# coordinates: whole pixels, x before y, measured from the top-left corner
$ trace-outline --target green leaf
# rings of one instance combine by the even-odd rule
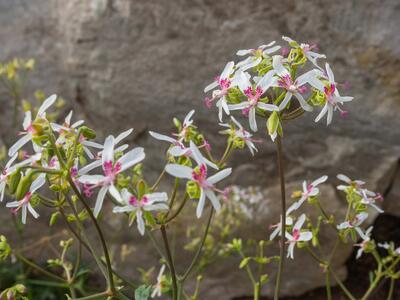
[[[151,290],[151,286],[141,285],[135,291],[135,300],[148,300],[150,296]]]

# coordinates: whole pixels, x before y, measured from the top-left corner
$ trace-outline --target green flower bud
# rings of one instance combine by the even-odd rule
[[[8,183],[9,189],[11,194],[14,194],[16,191],[21,178],[21,173],[20,169],[17,169],[14,173],[10,175],[8,179]]]
[[[32,179],[33,172],[28,172],[28,174],[26,175],[20,180],[15,193],[15,196],[17,200],[21,200],[26,194],[28,192],[33,180]]]
[[[173,122],[176,128],[179,130],[182,128],[181,122],[176,118],[173,118]]]
[[[274,134],[277,130],[278,126],[280,122],[279,121],[279,117],[277,112],[275,110],[269,117],[267,121],[267,126],[268,132],[270,135]]]
[[[5,236],[1,235],[0,238],[0,261],[3,261],[7,259],[11,252],[11,249],[9,245]]]
[[[88,139],[92,139],[96,138],[96,132],[88,127],[87,126],[83,126],[79,128],[80,133],[86,138]]]
[[[198,183],[194,181],[188,181],[186,185],[186,191],[187,193],[191,199],[198,199],[200,196],[200,189]]]
[[[49,226],[53,226],[57,221],[60,215],[60,212],[55,212],[51,215],[49,223]]]
[[[236,149],[243,149],[245,146],[246,145],[244,139],[240,138],[236,138],[234,139],[233,140],[233,147]]]

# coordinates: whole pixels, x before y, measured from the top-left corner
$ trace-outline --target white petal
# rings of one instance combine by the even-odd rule
[[[40,216],[39,215],[34,209],[31,205],[31,204],[28,203],[27,207],[32,216],[36,219]]]
[[[296,99],[297,98],[300,105],[305,111],[311,111],[313,110],[312,106],[309,105],[304,99],[300,93],[296,92],[295,95]]]
[[[25,111],[25,116],[23,122],[23,126],[24,130],[27,130],[30,125],[31,125],[32,121],[31,111],[27,111],[26,113]]]
[[[300,230],[300,229],[303,225],[306,219],[306,218],[305,214],[302,214],[298,219],[295,224],[294,227],[294,229]]]
[[[31,134],[27,134],[23,136],[18,140],[18,141],[9,148],[8,155],[11,156],[12,156],[19,151],[20,147],[21,148],[32,139],[32,138]]]
[[[300,234],[299,241],[307,241],[311,240],[313,236],[311,232],[307,231],[305,232],[301,232]]]
[[[107,186],[103,186],[99,191],[99,193],[98,193],[94,209],[94,216],[97,218],[99,214],[103,204],[105,196],[107,192],[108,188]]]
[[[114,160],[114,137],[111,135],[109,135],[106,139],[104,144],[104,148],[102,152],[102,162],[103,166],[104,166],[106,162],[113,162]]]
[[[286,108],[287,105],[291,99],[293,95],[292,93],[288,92],[286,92],[286,94],[283,100],[279,105],[279,111],[281,111],[285,108]]]
[[[163,192],[156,192],[158,193],[147,194],[145,195],[151,203],[152,202],[164,202],[168,200],[168,196],[167,193]]]
[[[117,206],[113,208],[113,213],[122,213],[131,212],[136,210],[136,208],[132,206]]]
[[[27,214],[27,205],[23,205],[22,208],[22,224],[26,224]]]
[[[244,56],[249,54],[254,50],[252,49],[244,49],[242,50],[238,50],[236,53],[236,55],[240,56]]]
[[[279,107],[275,105],[271,104],[264,103],[262,102],[258,102],[257,107],[259,107],[261,109],[269,111],[279,111]]]
[[[119,143],[133,132],[133,128],[131,128],[127,130],[118,135],[115,139],[114,144],[118,144]]]
[[[42,104],[39,109],[37,115],[39,117],[43,117],[44,114],[49,107],[54,104],[57,98],[57,96],[56,95],[52,95],[46,99]]]
[[[42,173],[33,181],[30,188],[30,192],[33,193],[38,189],[44,185],[46,181],[46,174]]]
[[[254,107],[252,107],[249,111],[249,124],[251,129],[255,132],[259,129],[257,127],[256,116],[256,111]]]
[[[151,131],[149,131],[149,134],[154,138],[158,140],[165,141],[166,141],[173,144],[177,142],[177,140],[171,137],[161,134]]]
[[[211,176],[207,179],[207,182],[211,184],[214,184],[222,180],[228,176],[232,173],[232,169],[231,168],[227,168],[227,169],[222,170],[215,174]]]
[[[328,178],[328,176],[324,175],[317,179],[312,182],[312,186],[314,186],[314,187],[322,183],[326,182],[326,181]]]
[[[200,194],[200,196],[198,204],[196,210],[196,214],[197,218],[200,218],[202,214],[204,208],[205,202],[205,194],[203,189],[201,189]]]
[[[144,148],[140,147],[138,147],[128,152],[120,158],[118,160],[119,163],[121,163],[121,172],[122,172],[143,160],[145,157]]]
[[[334,74],[333,73],[331,69],[329,64],[327,62],[326,65],[326,71],[328,76],[329,82],[334,84],[335,82]]]
[[[191,151],[187,148],[182,148],[179,146],[172,146],[168,151],[169,154],[175,157],[179,157],[187,154],[187,153]]]
[[[108,189],[109,193],[113,196],[113,198],[117,200],[118,202],[123,203],[123,200],[119,192],[113,184],[111,184]]]
[[[189,168],[191,167],[184,166],[177,164],[169,164],[165,166],[165,171],[171,175],[178,178],[192,179],[192,175],[193,169]]]
[[[85,166],[78,171],[78,175],[82,175],[86,174],[90,171],[96,168],[101,166],[102,165],[102,161],[100,159],[95,161]]]
[[[193,115],[195,112],[195,110],[191,110],[186,116],[183,122],[184,127],[185,126],[188,126],[192,124],[192,120],[191,119]]]
[[[266,56],[277,51],[281,48],[281,46],[277,46],[279,45],[272,47],[267,49],[263,51],[263,55]]]
[[[190,141],[190,148],[192,155],[194,159],[197,163],[199,165],[204,164],[208,165],[213,168],[217,170],[219,169],[217,165],[209,160],[203,156],[197,147],[193,142],[194,141]]]
[[[105,177],[102,175],[83,175],[78,178],[78,181],[84,184],[90,184],[92,185],[100,183],[105,180]]]
[[[327,113],[328,107],[328,103],[325,104],[325,105],[318,115],[315,120],[315,122],[317,122]]]
[[[241,110],[249,106],[248,102],[241,102],[243,103],[228,105],[229,110]]]
[[[249,87],[251,87],[251,84],[246,74],[242,71],[238,71],[237,75],[238,85],[240,90],[244,93],[245,90]]]
[[[136,214],[137,227],[141,235],[143,236],[145,232],[145,224],[143,218],[143,212],[140,210],[138,210]]]
[[[204,93],[208,93],[207,92],[214,89],[219,86],[218,82],[216,81],[213,82],[205,87],[204,89]]]
[[[67,115],[65,119],[65,123],[69,125],[71,124],[72,114],[73,116],[73,111],[71,110],[68,115]]]
[[[258,81],[257,86],[258,87],[260,87],[263,91],[264,92],[268,90],[268,88],[272,86],[276,80],[275,74],[275,70],[271,70],[268,72]]]
[[[275,55],[273,58],[273,60],[272,64],[274,69],[279,76],[282,77],[289,75],[290,77],[290,74],[286,68],[284,67],[282,63],[283,57],[279,55]]]
[[[221,209],[221,205],[218,199],[215,194],[212,190],[205,190],[205,193],[208,198],[211,202],[216,212],[219,212]]]
[[[231,74],[233,70],[234,66],[234,62],[232,61],[231,61],[227,63],[223,71],[220,76],[220,79],[225,79],[229,78],[229,77]]]

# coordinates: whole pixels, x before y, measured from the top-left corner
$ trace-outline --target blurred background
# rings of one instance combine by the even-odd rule
[[[313,42],[318,44],[319,52],[325,54],[335,73],[336,80],[350,87],[341,94],[354,96],[355,100],[348,105],[349,115],[343,119],[337,115],[329,128],[323,123],[314,123],[316,111],[287,124],[283,142],[289,188],[299,186],[300,180],[341,173],[366,181],[369,188],[384,194],[383,209],[387,212],[376,220],[372,215],[370,222],[381,228],[381,239],[399,239],[400,193],[400,171],[399,167],[400,147],[400,2],[396,0],[333,1],[191,0],[156,1],[112,0],[0,0],[0,63],[16,58],[35,58],[36,65],[25,85],[24,97],[28,98],[39,88],[47,95],[56,93],[65,99],[65,113],[71,108],[92,127],[100,132],[100,138],[133,127],[135,131],[129,142],[146,147],[148,176],[153,178],[161,168],[162,156],[159,145],[147,135],[148,129],[169,134],[174,130],[172,120],[175,116],[182,119],[191,108],[196,110],[195,121],[207,135],[216,152],[220,151],[218,144],[217,112],[205,108],[203,88],[219,74],[228,60],[237,60],[235,54],[238,49],[254,48],[274,40],[282,45],[281,36],[286,35],[300,42]],[[269,234],[268,225],[278,220],[278,195],[274,145],[261,130],[258,135],[263,141],[259,146],[259,152],[252,158],[246,150],[237,154],[231,164],[236,168],[229,182],[244,186],[260,186],[269,205],[256,227],[261,237]],[[241,277],[236,275],[237,264],[230,262],[212,270],[203,284],[201,299],[232,299],[250,294]],[[305,258],[291,263],[283,289],[285,295],[311,299],[316,292],[309,292],[325,284],[319,268]],[[14,105],[5,89],[0,88],[0,143],[9,145],[14,130],[10,118]],[[358,282],[369,279],[353,267],[352,247],[344,247],[338,256],[336,266],[343,279],[349,274]],[[327,186],[327,201],[332,212],[341,211],[346,204],[332,186]],[[130,239],[132,235],[121,230],[121,234],[110,239],[117,245]],[[137,266],[131,265],[125,273],[133,277]],[[263,290],[264,295],[272,295],[272,285]],[[155,256],[143,254],[150,263]],[[139,260],[137,256],[131,260],[133,264]],[[31,223],[39,227],[41,221]]]

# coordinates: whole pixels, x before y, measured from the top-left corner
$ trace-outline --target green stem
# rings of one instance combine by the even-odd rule
[[[327,300],[332,300],[331,288],[330,281],[330,273],[327,269],[326,271],[325,277],[326,281],[326,286]]]
[[[280,295],[281,281],[282,274],[284,265],[285,253],[285,243],[286,221],[286,211],[285,188],[285,182],[283,164],[283,158],[281,137],[278,135],[276,140],[277,150],[277,158],[279,174],[280,181],[281,201],[281,214],[282,218],[281,223],[280,248],[280,257],[278,271],[277,275],[274,296],[274,300],[279,300]]]
[[[102,299],[105,297],[110,295],[109,291],[105,291],[100,293],[99,293],[84,297],[78,298],[73,299],[76,300],[84,300],[97,299],[101,298]]]
[[[389,291],[388,293],[387,300],[392,300],[393,297],[395,280],[394,278],[391,278],[390,283]]]
[[[167,224],[171,221],[176,218],[181,211],[185,205],[189,197],[188,194],[185,194],[184,198],[180,205],[173,215],[166,219],[163,223],[163,224]]]
[[[213,214],[213,207],[211,207],[210,210],[210,212],[207,223],[206,228],[203,235],[202,239],[195,255],[191,263],[188,268],[184,274],[179,280],[182,284],[185,281],[190,274],[197,262],[200,256],[202,250],[209,231],[210,226]]]
[[[374,290],[382,277],[382,272],[381,274],[382,268],[382,266],[379,262],[378,269],[376,276],[374,280],[371,284],[370,286],[364,295],[361,299],[362,300],[367,300],[371,295]]]
[[[176,272],[169,244],[165,226],[161,224],[161,231],[167,256],[168,265],[171,273],[172,283],[173,300],[177,300],[178,290],[177,280],[176,276]]]
[[[44,275],[48,276],[48,277],[58,281],[65,282],[65,280],[61,277],[54,274],[44,269],[38,265],[24,257],[24,256],[17,252],[14,252],[14,254],[17,258],[19,260],[25,264],[31,267]]]
[[[85,208],[91,220],[95,226],[97,233],[98,233],[103,250],[106,262],[108,274],[108,283],[112,294],[115,295],[115,291],[116,291],[114,284],[113,274],[110,257],[105,239],[103,233],[97,220],[92,211],[73,181],[69,171],[68,172],[68,181],[74,192]]]
[[[261,286],[259,282],[255,283],[257,284],[254,284],[253,288],[254,300],[259,300],[260,298],[260,296]]]

